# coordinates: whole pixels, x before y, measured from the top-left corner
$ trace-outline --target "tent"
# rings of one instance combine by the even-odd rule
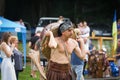
[[[18,32],[22,33],[22,39],[23,45],[21,46],[23,46],[24,60],[24,67],[26,67],[26,27],[16,23],[12,21],[2,17],[0,17],[0,32],[17,32],[18,34]]]

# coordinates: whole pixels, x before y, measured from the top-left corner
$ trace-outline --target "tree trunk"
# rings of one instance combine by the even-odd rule
[[[4,16],[5,6],[5,0],[0,0],[0,16]]]

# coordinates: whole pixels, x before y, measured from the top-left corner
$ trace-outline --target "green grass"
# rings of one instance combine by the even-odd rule
[[[39,77],[40,73],[38,71],[36,72],[37,76],[37,78],[34,78],[30,77],[31,67],[30,62],[27,62],[26,68],[23,68],[25,69],[21,72],[19,72],[19,78],[17,79],[22,80],[40,80]],[[0,80],[1,80],[1,71],[0,73]]]
[[[103,40],[103,44],[107,50],[107,53],[109,57],[112,57],[112,44],[113,46],[112,40]],[[92,40],[93,45],[95,46],[98,51],[100,46],[98,40]]]
[[[19,75],[19,80],[41,80],[39,78],[39,74],[41,74],[37,71],[36,75],[37,73],[37,78],[34,78],[30,77],[31,67],[30,62],[27,62],[26,68],[22,71],[24,72],[20,72]]]
[[[33,78],[30,76],[31,68],[31,63],[30,62],[31,60],[27,58],[26,63],[26,67],[23,72],[20,72],[19,75],[19,80],[40,80],[39,77],[39,72],[37,70],[37,78]],[[19,46],[20,47],[18,47],[21,52],[23,52],[22,43],[20,41]],[[27,41],[26,48],[26,55],[27,55],[29,51],[28,43]]]
[[[19,42],[18,50],[19,49],[23,54],[23,47],[22,42]],[[29,49],[28,45],[28,41],[26,44],[26,53],[28,54]]]
[[[26,67],[23,72],[20,72],[19,75],[19,80],[40,80],[39,77],[40,77],[40,73],[37,71],[36,75],[37,73],[37,78],[33,78],[30,76],[31,70],[31,64],[30,60],[31,62],[30,58],[27,57],[26,62]],[[23,52],[22,43],[20,41],[19,46],[20,47],[18,47],[21,52]],[[27,41],[26,48],[26,55],[28,55],[29,50],[28,43]]]

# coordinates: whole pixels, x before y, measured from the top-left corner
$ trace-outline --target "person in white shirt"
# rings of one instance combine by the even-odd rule
[[[79,28],[81,33],[81,37],[82,37],[84,41],[86,53],[87,51],[89,54],[89,42],[90,30],[89,26],[88,26],[86,21],[82,21],[84,22],[80,22],[78,26],[78,28]],[[84,70],[88,61],[88,54],[86,54],[84,66],[84,69],[82,70]]]

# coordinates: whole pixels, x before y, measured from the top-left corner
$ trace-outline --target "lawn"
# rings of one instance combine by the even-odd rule
[[[27,62],[26,69],[25,67],[23,71],[19,73],[19,80],[41,80],[39,78],[39,74],[41,74],[37,71],[36,75],[37,73],[37,78],[33,78],[30,76],[31,68],[30,62]],[[0,73],[0,80],[1,80],[1,71]]]
[[[33,78],[30,76],[31,68],[31,62],[29,58],[27,58],[26,63],[26,67],[23,72],[20,72],[19,76],[19,80],[40,80],[39,77],[39,72],[37,70],[37,78]],[[22,51],[23,51],[23,48],[21,47],[22,45],[20,41],[19,46],[19,50]],[[27,52],[26,53],[28,54],[29,49],[27,45],[29,44],[27,42],[26,46],[27,50],[26,49]]]
[[[37,70],[37,78],[32,78],[30,75],[31,67],[30,62],[27,62],[26,68],[22,71],[24,72],[20,72],[19,76],[19,80],[40,80],[39,77],[39,72]]]

